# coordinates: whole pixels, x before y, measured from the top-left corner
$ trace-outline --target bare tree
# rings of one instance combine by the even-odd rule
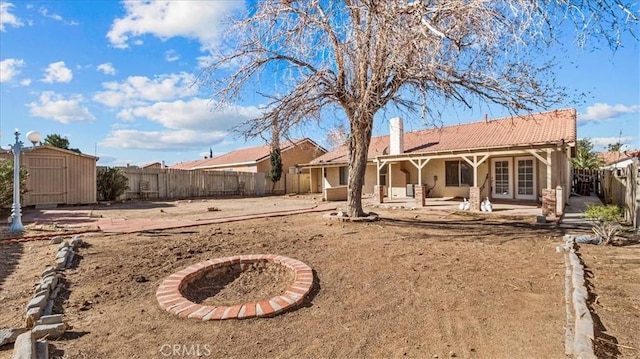
[[[341,124],[328,130],[326,136],[326,141],[327,145],[330,150],[334,150],[348,143],[349,137],[349,130],[343,125]]]
[[[606,41],[613,48],[619,47],[622,34],[632,31],[639,18],[631,6],[617,0],[524,0],[502,1],[470,0],[466,1],[346,0],[260,0],[229,32],[228,52],[224,53],[203,73],[202,83],[213,88],[213,96],[221,106],[242,97],[245,89],[258,83],[269,83],[257,90],[268,99],[261,117],[248,121],[238,129],[251,138],[269,130],[273,120],[277,121],[282,134],[297,126],[322,121],[323,116],[333,111],[342,111],[349,123],[349,148],[348,216],[363,216],[361,197],[368,152],[375,115],[387,106],[394,106],[403,111],[429,116],[438,115],[438,105],[447,106],[462,105],[470,107],[478,102],[498,104],[515,113],[547,108],[558,104],[565,97],[565,90],[554,82],[553,59],[544,56],[546,49],[557,41],[565,22],[574,23],[578,39],[583,43],[595,36]]]

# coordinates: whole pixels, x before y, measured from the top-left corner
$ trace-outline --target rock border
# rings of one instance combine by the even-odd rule
[[[345,222],[345,221],[352,222],[371,222],[379,220],[379,215],[373,212],[369,212],[368,216],[364,217],[354,217],[356,218],[348,217],[342,210],[337,212],[330,212],[323,215],[323,218],[331,220],[335,220]]]
[[[594,330],[594,323],[589,309],[587,305],[588,296],[588,292],[584,275],[584,267],[577,253],[576,249],[575,236],[569,235],[564,235],[565,244],[557,247],[557,252],[564,252],[565,268],[565,300],[567,320],[565,339],[565,354],[574,356],[583,359],[597,359],[594,352],[594,347],[593,343],[595,339]]]
[[[63,236],[55,236],[50,239],[50,244],[58,244],[56,255],[56,266],[49,266],[42,272],[40,281],[34,286],[35,294],[26,306],[25,321],[25,328],[9,329],[20,334],[16,337],[9,337],[9,340],[15,340],[11,358],[32,358],[45,359],[49,357],[47,340],[40,340],[44,338],[53,339],[63,336],[68,326],[64,323],[62,314],[53,314],[53,307],[60,290],[63,289],[64,271],[72,266],[76,251],[83,243],[82,239],[77,235],[72,237],[70,242],[65,241]]]
[[[257,317],[270,317],[284,312],[302,304],[306,296],[311,292],[314,277],[312,269],[303,262],[284,256],[269,254],[260,254],[256,255],[242,255],[212,259],[197,263],[169,276],[161,283],[156,292],[156,298],[161,307],[165,310],[181,317],[192,318],[205,321],[210,320],[245,319]],[[205,275],[209,270],[236,264],[248,264],[258,262],[271,262],[282,265],[292,270],[295,276],[294,281],[285,291],[282,295],[276,296],[262,301],[245,303],[228,306],[212,306],[197,304],[185,298],[181,290],[194,281]]]

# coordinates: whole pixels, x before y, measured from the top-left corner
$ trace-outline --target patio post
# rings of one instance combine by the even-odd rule
[[[418,207],[424,207],[425,205],[426,191],[426,185],[421,184],[414,186],[415,203],[416,203]]]
[[[479,187],[470,187],[469,198],[470,206],[470,210],[473,211],[480,211],[481,203],[481,192]]]
[[[376,185],[374,185],[374,197],[377,203],[380,204],[384,202],[384,186],[380,185],[380,171],[381,165],[380,160],[376,158]]]
[[[384,203],[384,186],[380,185],[375,185],[374,188],[374,193],[375,199],[378,204]]]
[[[546,188],[542,190],[542,214],[547,217],[554,218],[556,217],[556,189],[550,189]]]
[[[392,171],[392,164],[390,163],[388,163],[388,172],[387,189],[388,187],[387,195],[389,199],[393,199],[393,190]]]

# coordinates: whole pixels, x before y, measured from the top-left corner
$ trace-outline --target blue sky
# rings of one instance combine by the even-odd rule
[[[200,158],[209,154],[209,148],[217,155],[242,147],[263,144],[261,138],[247,143],[240,135],[229,131],[232,127],[257,114],[259,104],[253,95],[225,111],[214,111],[209,92],[192,85],[212,50],[222,41],[226,16],[245,7],[243,1],[179,1],[157,2],[75,1],[0,1],[0,142],[5,149],[12,142],[14,129],[19,128],[23,134],[35,129],[45,136],[53,133],[68,137],[71,147],[100,157],[99,165],[139,165],[162,160],[168,165]],[[578,137],[590,137],[599,151],[620,139],[628,149],[640,148],[640,48],[637,42],[626,36],[626,45],[614,53],[607,48],[596,50],[581,50],[570,44],[555,53],[563,70],[557,74],[559,83],[578,93],[586,93],[582,104],[576,106],[579,114]],[[442,120],[444,125],[482,120],[486,111],[490,117],[504,116],[504,111],[488,108],[447,112]],[[324,145],[326,128],[301,129],[298,134],[307,136]],[[420,120],[405,119],[405,130],[415,130],[423,127]],[[379,118],[373,130],[376,135],[387,133],[387,123]],[[569,101],[561,108],[574,106]]]

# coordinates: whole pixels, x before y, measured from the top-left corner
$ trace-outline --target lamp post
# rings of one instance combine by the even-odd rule
[[[20,165],[19,161],[21,152],[29,151],[34,149],[37,143],[41,141],[42,136],[39,132],[33,131],[28,132],[26,136],[29,141],[34,145],[30,148],[24,148],[23,143],[19,138],[20,133],[17,128],[14,133],[15,137],[15,143],[9,147],[14,156],[14,166],[13,189],[13,200],[11,218],[11,224],[9,230],[10,232],[24,231],[24,227],[22,223],[22,217],[20,201]]]

